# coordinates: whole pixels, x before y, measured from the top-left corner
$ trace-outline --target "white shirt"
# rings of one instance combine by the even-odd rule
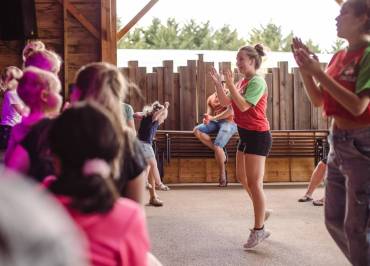
[[[13,126],[17,124],[21,121],[21,116],[15,109],[12,105],[15,104],[19,104],[23,106],[24,105],[22,101],[19,97],[16,90],[14,89],[12,90],[7,90],[4,94],[3,104],[2,106],[1,125],[4,125]]]

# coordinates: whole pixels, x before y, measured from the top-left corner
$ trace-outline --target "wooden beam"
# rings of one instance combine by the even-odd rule
[[[135,25],[136,25],[139,20],[159,1],[160,0],[150,0],[148,4],[140,11],[139,12],[136,16],[127,23],[127,25],[122,28],[117,34],[117,42]]]
[[[66,100],[68,96],[69,90],[68,92],[69,86],[69,80],[68,71],[69,67],[68,48],[68,12],[66,6],[68,0],[63,0],[64,3],[63,8],[63,29],[64,33],[63,46],[63,56],[64,64],[63,68],[64,72],[64,88],[63,92],[64,100]]]
[[[116,52],[117,48],[116,33],[116,0],[101,0],[101,60],[112,64],[116,64]]]
[[[95,38],[100,40],[100,33],[90,22],[86,17],[82,15],[80,11],[72,4],[67,0],[67,1],[62,0],[58,0],[61,5],[66,6],[66,7],[69,12],[88,30]]]

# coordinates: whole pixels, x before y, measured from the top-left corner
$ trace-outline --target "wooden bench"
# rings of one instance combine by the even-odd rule
[[[305,169],[305,176],[298,179],[306,182],[314,167],[322,158],[326,156],[328,150],[327,139],[328,131],[272,131],[273,142],[270,154],[267,162],[276,162],[276,167],[279,167],[279,160],[282,164],[282,172],[286,171],[286,164],[288,164],[288,172],[282,175],[281,181],[293,181],[292,174],[293,167],[292,162],[297,166],[297,162],[302,164]],[[167,172],[174,170],[174,165],[183,162],[184,168],[188,162],[190,168],[196,161],[210,164],[214,163],[214,155],[212,151],[198,140],[191,131],[184,131],[158,130],[155,141],[155,147],[160,170],[165,178],[167,177]],[[230,140],[226,147],[231,162],[228,168],[233,172],[232,168],[235,166],[235,158],[237,143],[239,138],[236,133]],[[181,182],[181,168],[178,172],[179,178],[176,179]],[[279,177],[277,176],[274,181],[279,181]],[[279,176],[279,169],[275,169],[277,173]],[[281,158],[276,160],[273,158]],[[213,164],[212,169],[216,165]],[[179,164],[178,167],[183,167]]]

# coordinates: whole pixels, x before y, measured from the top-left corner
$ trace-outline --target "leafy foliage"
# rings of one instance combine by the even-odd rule
[[[249,38],[245,39],[241,38],[236,30],[229,25],[225,25],[220,28],[215,30],[211,27],[209,22],[198,23],[192,19],[181,26],[174,18],[170,18],[163,24],[159,18],[154,18],[149,26],[145,28],[138,27],[131,31],[119,41],[118,48],[153,49],[167,49],[210,50],[236,50],[245,44],[253,45],[257,43],[261,43],[272,51],[276,51],[289,52],[294,33],[290,32],[287,36],[283,35],[281,27],[271,22],[266,25],[261,25],[252,29],[249,34]],[[319,45],[315,44],[310,38],[305,44],[315,53],[321,52]],[[332,45],[332,53],[343,46],[344,42],[339,39]],[[122,26],[121,20],[117,19],[118,26]]]

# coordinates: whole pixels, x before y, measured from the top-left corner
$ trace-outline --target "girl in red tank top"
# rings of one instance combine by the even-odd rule
[[[260,66],[262,61],[261,57],[265,55],[262,45],[257,44],[255,47],[247,46],[240,48],[237,55],[237,66],[240,73],[244,75],[243,80],[234,85],[233,80],[232,72],[229,70],[224,71],[226,82],[226,87],[229,91],[228,95],[224,92],[219,76],[215,70],[211,70],[210,75],[214,82],[216,90],[220,103],[225,106],[232,105],[234,112],[234,120],[237,124],[240,139],[236,156],[236,175],[248,193],[252,200],[255,214],[254,227],[251,231],[248,239],[243,248],[249,249],[254,247],[271,235],[269,231],[265,230],[264,222],[269,215],[269,211],[266,211],[265,195],[263,189],[263,179],[265,168],[265,161],[271,147],[272,140],[268,121],[266,117],[267,91],[267,86],[265,80],[256,73]]]

